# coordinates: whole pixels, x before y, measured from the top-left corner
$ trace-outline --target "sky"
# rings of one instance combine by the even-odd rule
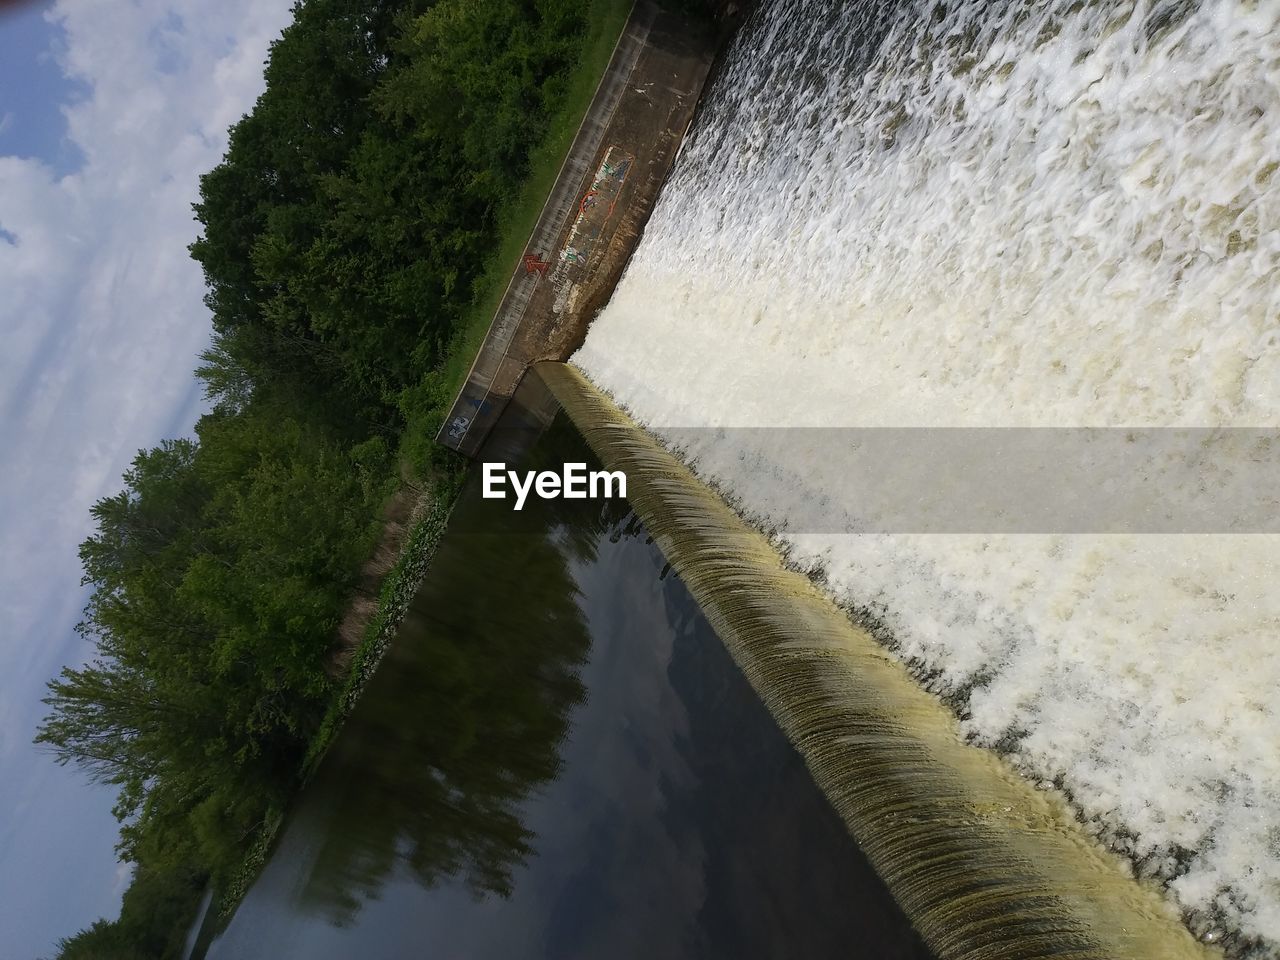
[[[290,0],[62,0],[0,6],[0,369],[0,641],[0,927],[4,960],[52,956],[55,942],[103,916],[114,917],[130,873],[113,856],[117,827],[111,815],[112,794],[32,745],[46,682],[65,665],[82,663],[91,650],[73,631],[85,601],[76,547],[88,533],[90,504],[120,488],[120,476],[138,449],[190,432],[203,402],[191,372],[211,333],[200,271],[186,253],[198,230],[191,213],[200,175],[221,160],[228,127],[250,108],[263,87],[262,70],[268,47],[289,19]]]

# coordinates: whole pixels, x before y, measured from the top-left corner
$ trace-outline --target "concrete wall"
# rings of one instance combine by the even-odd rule
[[[437,441],[468,456],[476,456],[530,363],[544,359],[566,359],[582,340],[591,319],[607,299],[635,245],[688,126],[712,61],[714,41],[682,18],[659,9],[652,0],[638,0],[527,245],[465,383],[437,437]]]

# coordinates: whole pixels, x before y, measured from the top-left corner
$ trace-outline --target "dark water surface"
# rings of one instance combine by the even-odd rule
[[[462,501],[403,629],[316,778],[299,799],[271,862],[208,957],[231,958],[504,958],[661,958],[925,958],[929,957],[682,585],[624,503],[531,502],[517,515],[508,502],[482,500],[475,482]],[[529,455],[532,464],[596,463],[562,416]]]

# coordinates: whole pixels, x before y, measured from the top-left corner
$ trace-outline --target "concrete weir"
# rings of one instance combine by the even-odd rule
[[[1134,879],[1128,866],[1087,837],[1056,793],[1036,789],[991,752],[964,743],[953,716],[868,634],[857,627],[805,577],[787,568],[766,538],[741,520],[719,497],[570,365],[544,362],[534,368],[608,470],[622,470],[628,478],[628,500],[776,720],[804,758],[817,783],[938,960],[1209,960],[1222,954],[1196,941],[1155,888]]]
[[[542,359],[564,360],[581,344],[593,315],[605,302],[636,244],[690,122],[713,58],[714,40],[677,15],[662,10],[651,0],[640,0],[635,5],[540,216],[468,376],[436,438],[438,442],[472,458],[478,453],[530,364]]]

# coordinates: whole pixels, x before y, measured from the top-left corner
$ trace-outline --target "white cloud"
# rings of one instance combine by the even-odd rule
[[[59,178],[38,160],[0,156],[0,222],[17,244],[0,243],[0,325],[7,347],[0,355],[0,443],[7,460],[0,474],[0,530],[6,549],[0,556],[0,781],[30,783],[14,805],[26,810],[46,778],[27,774],[48,762],[28,745],[44,683],[63,663],[88,653],[68,633],[83,601],[76,547],[89,530],[88,508],[95,499],[118,488],[120,474],[138,448],[152,445],[173,429],[188,430],[197,410],[191,370],[210,333],[202,277],[185,250],[198,231],[191,214],[199,174],[217,164],[226,146],[226,128],[251,107],[262,88],[262,66],[270,43],[289,19],[290,0],[133,0],[61,0],[48,15],[65,33],[58,56],[65,72],[89,86],[90,94],[64,107],[69,137],[86,159],[75,173]],[[47,871],[101,870],[103,889],[112,889],[115,863],[79,864],[75,845],[52,836],[21,839],[22,851],[43,853]],[[8,912],[31,928],[30,912],[47,915],[41,904],[0,902],[0,928],[9,929]],[[9,849],[0,852],[5,869],[35,869]],[[47,942],[7,945],[22,954],[46,951]]]

